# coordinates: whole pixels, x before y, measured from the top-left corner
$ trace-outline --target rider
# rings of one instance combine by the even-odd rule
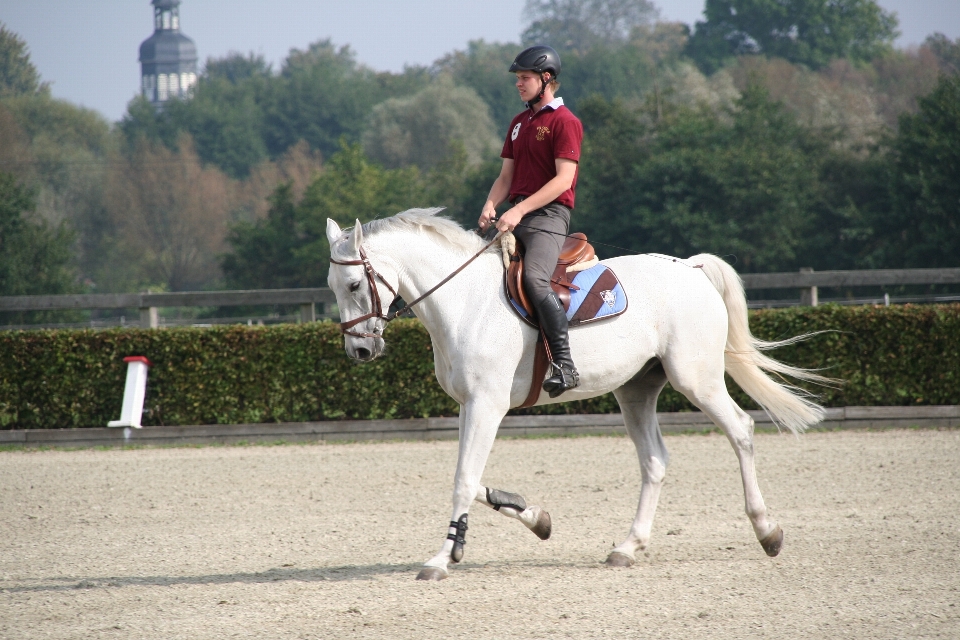
[[[525,247],[523,285],[526,293],[533,303],[553,359],[553,375],[543,382],[543,388],[553,398],[579,385],[579,376],[571,357],[568,338],[568,322],[562,303],[549,284],[568,230],[574,200],[583,130],[581,122],[563,104],[563,99],[555,97],[561,65],[558,53],[549,46],[539,45],[522,50],[508,70],[516,75],[516,87],[527,108],[511,122],[501,154],[503,161],[500,174],[491,188],[479,220],[480,228],[485,232],[493,223],[501,232],[512,231]],[[496,221],[496,206],[508,199],[513,206]]]

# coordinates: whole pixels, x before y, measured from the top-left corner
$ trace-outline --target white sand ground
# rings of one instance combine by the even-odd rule
[[[555,536],[542,543],[518,523],[477,504],[472,511],[465,560],[445,582],[415,582],[419,565],[439,549],[447,524],[456,442],[20,452],[0,452],[0,638],[639,638],[960,638],[960,430],[918,430],[757,436],[758,472],[768,506],[785,531],[784,551],[776,560],[765,557],[745,517],[736,457],[719,435],[666,437],[672,456],[649,551],[633,569],[607,569],[602,563],[608,550],[625,536],[636,506],[640,475],[632,446],[624,437],[602,437],[498,441],[486,472],[487,485],[519,492],[551,512]]]

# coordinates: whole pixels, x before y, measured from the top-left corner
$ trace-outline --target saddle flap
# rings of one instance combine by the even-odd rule
[[[564,306],[565,310],[569,310],[571,289],[577,288],[571,283],[575,274],[571,266],[596,260],[595,250],[589,243],[584,233],[576,232],[565,239],[551,282],[551,287],[557,294]],[[523,255],[524,249],[522,244],[517,238],[515,253],[511,255],[509,266],[506,272],[506,284],[509,296],[524,308],[531,319],[536,317],[533,301],[528,298],[523,286]]]

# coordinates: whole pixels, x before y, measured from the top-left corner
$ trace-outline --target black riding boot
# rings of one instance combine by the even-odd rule
[[[540,324],[548,343],[553,361],[553,375],[545,380],[543,384],[543,389],[548,392],[551,398],[555,398],[568,390],[579,386],[579,376],[571,357],[568,336],[568,321],[560,299],[555,293],[551,292],[537,305],[537,311]]]

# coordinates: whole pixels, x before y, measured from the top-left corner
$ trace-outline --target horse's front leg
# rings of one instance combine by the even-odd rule
[[[417,576],[417,580],[442,580],[449,575],[448,566],[451,561],[457,563],[462,559],[466,538],[468,509],[480,490],[480,481],[500,423],[509,406],[509,396],[504,393],[505,401],[499,402],[489,399],[472,399],[460,407],[459,453],[454,486],[452,516],[447,537],[439,553],[427,562]]]
[[[536,505],[527,505],[525,499],[521,495],[487,487],[479,486],[475,499],[508,517],[519,520],[529,529],[542,540],[547,540],[552,535],[552,523],[548,512]]]

